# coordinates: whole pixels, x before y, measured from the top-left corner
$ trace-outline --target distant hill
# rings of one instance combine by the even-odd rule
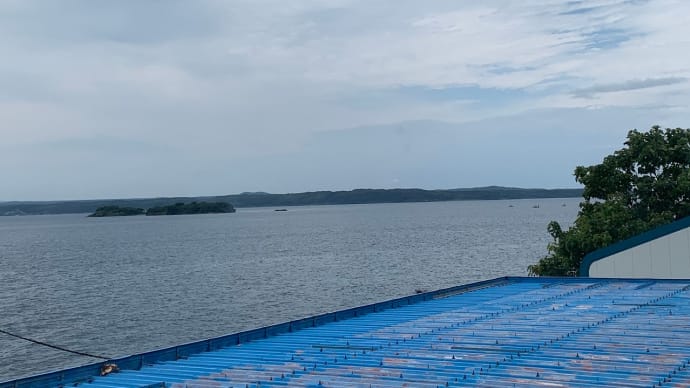
[[[0,203],[0,215],[28,215],[82,213],[93,213],[98,207],[111,206],[141,208],[145,209],[183,202],[228,202],[236,208],[253,207],[352,204],[378,203],[426,202],[468,200],[533,199],[544,198],[570,198],[582,196],[582,189],[531,189],[490,186],[488,187],[466,188],[442,190],[406,189],[357,189],[349,191],[323,191],[281,194],[259,193],[247,193],[219,196],[191,197],[174,197],[126,199],[77,200],[65,201],[21,202],[17,201]]]

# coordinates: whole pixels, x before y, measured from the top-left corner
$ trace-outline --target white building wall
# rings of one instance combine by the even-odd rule
[[[690,228],[686,228],[679,231],[663,236],[596,261],[591,264],[589,272],[589,277],[638,278],[651,278],[686,279],[690,278]]]

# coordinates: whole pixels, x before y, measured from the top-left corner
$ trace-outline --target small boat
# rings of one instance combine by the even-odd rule
[[[279,212],[284,212],[288,210],[286,209],[282,208],[284,209],[274,209],[274,211]]]

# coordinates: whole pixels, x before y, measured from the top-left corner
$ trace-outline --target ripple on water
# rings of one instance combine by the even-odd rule
[[[286,212],[274,212],[270,209],[239,209],[236,214],[157,217],[87,218],[82,215],[0,217],[0,299],[3,307],[0,328],[83,351],[111,356],[130,354],[415,293],[415,289],[431,290],[506,275],[526,275],[526,267],[543,255],[550,238],[545,229],[551,219],[570,224],[577,212],[577,199],[539,199],[540,208],[532,208],[536,200],[423,203],[295,207]],[[51,370],[98,361],[49,349],[0,334],[0,381]]]

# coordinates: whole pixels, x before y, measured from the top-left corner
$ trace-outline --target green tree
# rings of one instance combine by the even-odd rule
[[[690,129],[662,129],[656,125],[646,132],[629,131],[623,148],[604,158],[602,163],[588,167],[578,166],[574,173],[576,181],[584,185],[583,198],[577,218],[571,227],[564,231],[557,222],[552,221],[547,228],[553,240],[548,246],[549,254],[537,263],[528,267],[529,274],[540,276],[562,276],[576,274],[584,256],[593,251],[670,222],[690,215]]]

